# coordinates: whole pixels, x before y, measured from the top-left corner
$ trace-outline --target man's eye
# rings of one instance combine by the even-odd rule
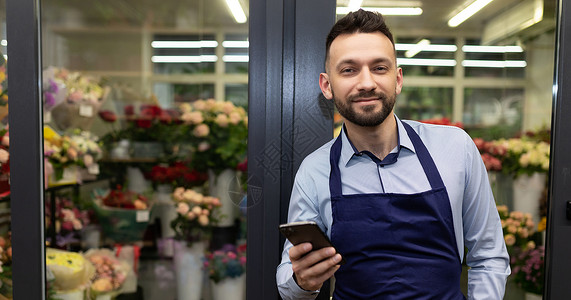
[[[389,68],[383,66],[379,66],[375,68],[375,70],[380,71],[385,71]]]
[[[343,69],[342,68],[341,73],[350,73],[354,72],[354,70],[349,68],[345,68],[347,69]]]

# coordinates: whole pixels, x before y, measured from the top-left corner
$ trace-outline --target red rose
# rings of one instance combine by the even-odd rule
[[[129,105],[124,107],[124,114],[127,116],[133,116],[134,114],[134,109],[133,105]]]
[[[103,120],[106,122],[112,123],[116,121],[117,119],[117,117],[115,113],[109,110],[103,110],[98,113],[102,120]]]

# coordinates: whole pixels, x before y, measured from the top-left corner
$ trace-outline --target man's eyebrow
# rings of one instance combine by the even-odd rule
[[[342,66],[344,65],[348,65],[355,64],[356,62],[356,60],[352,59],[345,59],[341,61],[336,65],[336,69],[338,69]],[[390,58],[386,57],[381,57],[374,59],[372,62],[372,64],[383,63],[393,63],[393,62]]]

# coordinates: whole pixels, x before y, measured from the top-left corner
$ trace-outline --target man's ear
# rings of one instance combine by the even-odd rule
[[[396,87],[395,91],[398,96],[401,92],[403,84],[404,79],[403,78],[402,68],[398,68],[397,70]]]
[[[333,94],[331,90],[331,86],[328,75],[327,73],[320,73],[319,80],[319,85],[322,92],[325,97],[325,98],[330,100],[333,98]]]

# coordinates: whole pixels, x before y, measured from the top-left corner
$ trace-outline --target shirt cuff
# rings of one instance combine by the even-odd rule
[[[286,282],[279,285],[279,290],[281,295],[284,300],[294,299],[305,300],[312,300],[316,298],[320,291],[321,290],[308,291],[303,289],[297,284],[291,275]]]

